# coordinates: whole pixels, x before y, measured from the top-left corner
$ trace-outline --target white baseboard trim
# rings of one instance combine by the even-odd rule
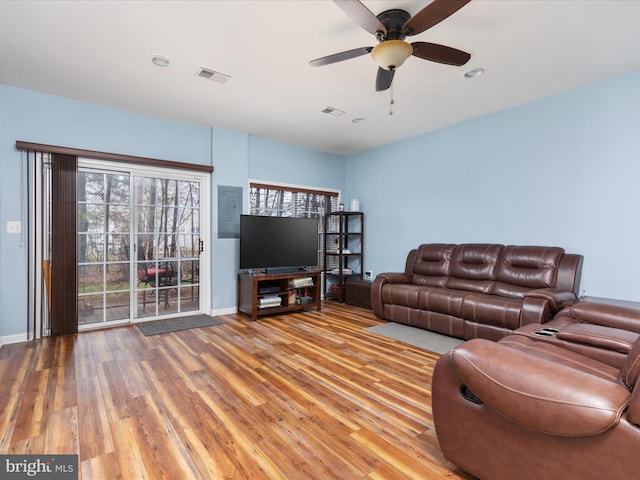
[[[26,333],[21,333],[23,334],[16,334],[12,335],[0,336],[0,347],[3,345],[9,344],[20,343],[28,341],[28,338]]]
[[[226,315],[234,314],[238,312],[237,307],[226,307],[228,308],[218,309],[214,309],[209,312],[211,312],[210,314],[211,316]]]

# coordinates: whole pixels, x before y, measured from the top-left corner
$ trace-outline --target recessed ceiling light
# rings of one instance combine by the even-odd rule
[[[464,76],[466,78],[475,78],[480,76],[486,71],[482,68],[473,68],[465,73]]]
[[[366,122],[366,118],[361,117],[357,117],[352,119],[352,123],[357,123],[355,124],[364,123]]]
[[[161,56],[153,56],[151,60],[152,63],[157,66],[162,67],[167,67],[170,65],[170,61],[167,57]]]

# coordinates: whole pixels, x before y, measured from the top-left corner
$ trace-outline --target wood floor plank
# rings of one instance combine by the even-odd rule
[[[224,430],[228,432],[226,445],[234,448],[229,452],[236,464],[247,476],[246,478],[259,478],[279,480],[287,480],[287,476],[278,466],[272,458],[271,452],[265,450],[264,446],[269,444],[263,442],[264,438],[261,431],[255,429],[254,423],[243,414],[245,408],[223,404],[225,399],[218,395],[212,396],[216,392],[207,392],[199,391],[202,398],[214,415],[221,420]],[[290,468],[290,464],[284,467]]]
[[[74,349],[75,338],[69,336],[57,339],[56,352],[54,358],[54,364],[50,370],[52,375],[49,379],[50,397],[53,397],[52,410],[55,412],[77,406],[76,390],[76,379]]]
[[[137,421],[133,418],[128,417],[111,422],[111,428],[115,446],[115,458],[118,464],[118,469],[124,479],[132,479],[143,480],[161,478],[155,475],[154,470],[148,471],[145,465],[143,455],[146,445],[138,442],[137,429]],[[95,472],[101,476],[91,477],[96,479],[107,478],[102,476],[102,472]],[[85,459],[81,458],[82,463]]]
[[[438,446],[431,410],[431,375],[439,355],[370,333],[364,328],[381,323],[370,311],[333,302],[324,302],[322,310],[262,317],[256,322],[243,315],[223,315],[220,325],[146,337],[134,326],[88,331],[72,336],[0,347],[0,453],[78,453],[81,480],[125,479],[288,480],[404,480],[472,479],[446,461]]]
[[[75,335],[74,354],[76,375],[77,379],[84,379],[98,376],[97,375],[97,363],[94,354],[92,337],[89,335]]]
[[[15,419],[13,435],[13,439],[18,440],[26,440],[44,434],[47,418],[50,411],[50,407],[49,399],[46,397],[50,372],[48,369],[42,370],[35,370],[29,373],[26,377],[24,391]]]
[[[113,441],[107,408],[105,404],[100,382],[97,376],[77,380],[78,394],[78,403],[77,407],[79,420],[78,427],[78,435],[81,440],[79,452],[81,458],[103,457],[114,452],[115,448]]]
[[[196,479],[201,478],[173,427],[156,402],[150,395],[145,395],[135,399],[136,420],[138,443],[146,447],[140,450],[147,472],[153,472],[154,477],[165,478],[183,478]]]
[[[146,394],[150,391],[150,385],[141,367],[141,362],[135,357],[137,357],[130,349],[113,352],[119,369],[122,373],[124,383],[129,394],[133,399]]]
[[[115,360],[108,360],[110,361],[101,362],[98,369],[98,377],[100,384],[100,391],[102,394],[109,421],[113,422],[133,416],[132,399],[129,395],[121,372]]]
[[[434,478],[435,476],[445,474],[446,470],[442,467],[438,465],[422,462],[401,447],[384,439],[370,430],[364,428],[350,435],[363,445],[362,446],[370,450],[374,454],[388,463],[392,467],[396,469],[409,478]]]
[[[111,452],[106,454],[88,457],[83,457],[81,454],[81,458],[88,458],[79,464],[80,471],[79,478],[90,479],[128,480],[121,473],[116,452]]]
[[[79,451],[78,426],[77,411],[75,406],[52,412],[47,420],[45,438],[45,443],[53,451],[60,454],[73,454]]]

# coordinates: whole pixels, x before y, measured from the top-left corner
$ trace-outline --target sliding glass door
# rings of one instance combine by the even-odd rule
[[[206,284],[201,282],[201,276],[207,265],[203,262],[204,240],[201,230],[203,215],[201,198],[205,192],[206,176],[180,175],[176,172],[140,171],[136,170],[120,171],[105,169],[103,165],[89,161],[81,161],[78,176],[78,321],[80,329],[165,317],[205,312]]]
[[[134,227],[136,259],[135,265],[136,273],[135,285],[137,305],[135,313],[137,318],[196,311],[200,311],[200,252],[201,248],[200,227],[200,183],[196,181],[187,181],[165,178],[135,177]]]

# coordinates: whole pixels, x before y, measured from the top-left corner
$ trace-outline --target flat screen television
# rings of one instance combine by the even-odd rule
[[[318,265],[318,220],[309,218],[280,217],[248,215],[240,215],[240,270],[263,270],[268,273],[291,272]]]

